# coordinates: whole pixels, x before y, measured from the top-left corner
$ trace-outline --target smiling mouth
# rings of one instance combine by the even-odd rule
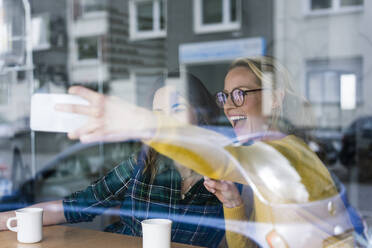
[[[234,128],[238,122],[244,120],[248,119],[247,118],[247,116],[231,116],[230,119],[232,121],[233,125]]]

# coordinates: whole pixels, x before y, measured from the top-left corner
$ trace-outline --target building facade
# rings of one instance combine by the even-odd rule
[[[292,0],[280,0],[275,2],[275,37],[274,41],[275,47],[275,54],[286,66],[291,71],[296,86],[311,103],[319,127],[335,129],[341,129],[347,127],[353,120],[370,112],[372,102],[368,94],[372,89],[372,85],[370,84],[372,63],[370,56],[372,49],[372,32],[368,27],[372,14],[371,1],[345,1],[341,0],[329,1],[304,0],[300,1]]]
[[[130,1],[111,0],[107,1],[81,0],[68,1],[69,51],[69,68],[71,84],[77,84],[90,85],[103,92],[116,95],[141,105],[141,101],[137,100],[136,96],[146,89],[148,84],[151,84],[156,76],[164,73],[165,64],[164,38],[153,38],[131,37],[130,32],[129,9],[131,8]],[[144,17],[146,25],[147,18]]]

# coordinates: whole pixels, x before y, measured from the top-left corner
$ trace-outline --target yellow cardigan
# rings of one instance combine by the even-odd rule
[[[158,128],[153,138],[145,142],[159,152],[171,158],[181,164],[201,174],[215,179],[226,180],[250,185],[254,192],[254,214],[249,218],[257,222],[274,222],[269,203],[305,203],[330,197],[336,195],[337,191],[328,171],[319,159],[307,146],[303,141],[292,135],[287,136],[281,139],[261,142],[248,146],[236,146],[231,144],[227,138],[214,132],[194,126],[181,126],[175,121],[168,117],[158,115]],[[244,247],[249,246],[249,240],[237,234],[227,231],[226,236],[229,247]],[[225,220],[248,220],[244,213],[244,206],[230,209],[224,208]],[[269,173],[260,177],[258,172],[265,167]],[[285,180],[284,185],[275,187],[273,181],[279,182]],[[271,181],[266,180],[270,176]]]

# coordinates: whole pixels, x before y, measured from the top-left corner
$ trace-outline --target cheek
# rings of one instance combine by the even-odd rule
[[[254,97],[250,97],[246,98],[244,105],[242,107],[242,111],[243,109],[244,113],[248,115],[253,114],[261,114],[262,108],[262,106],[261,97],[257,96],[252,96]]]

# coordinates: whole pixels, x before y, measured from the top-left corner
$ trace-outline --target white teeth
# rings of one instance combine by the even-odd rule
[[[230,120],[235,121],[244,120],[242,119],[247,119],[247,117],[245,116],[232,116],[231,115]]]

